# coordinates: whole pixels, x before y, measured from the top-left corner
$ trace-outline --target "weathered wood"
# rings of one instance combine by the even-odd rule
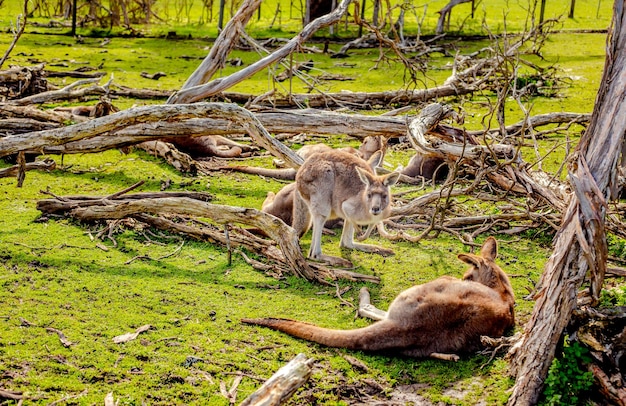
[[[42,110],[30,105],[26,106],[17,106],[7,103],[0,103],[0,117],[5,118],[15,118],[28,119],[39,122],[43,125],[63,124],[68,119],[67,115],[48,110]],[[1,121],[0,125],[2,125]]]
[[[454,7],[460,4],[471,2],[473,3],[474,0],[450,0],[448,4],[447,4],[441,9],[437,12],[440,14],[435,30],[436,34],[441,34],[445,31],[446,25],[449,25],[449,21],[452,9]],[[448,22],[448,24],[445,23]]]
[[[245,0],[240,7],[235,15],[229,21],[219,35],[207,56],[200,65],[188,78],[181,88],[181,90],[188,89],[194,86],[205,84],[218,70],[224,67],[228,55],[236,45],[240,34],[250,19],[261,4],[261,0]],[[177,97],[177,103],[185,103],[183,99]]]
[[[172,144],[155,139],[155,140],[143,142],[136,146],[153,155],[158,156],[164,159],[167,163],[171,165],[179,171],[185,173],[190,173],[194,174],[198,171],[197,162],[192,157],[185,153],[180,151],[172,145]]]
[[[305,384],[311,375],[313,370],[314,359],[306,357],[304,354],[300,353],[286,365],[281,368],[271,377],[256,391],[243,401],[239,406],[277,406],[286,403],[293,395],[298,388]]]
[[[50,171],[55,169],[56,164],[52,159],[47,159],[43,161],[30,162],[26,163],[23,169],[27,171],[32,170],[41,170]],[[19,165],[15,165],[7,168],[0,169],[0,177],[16,177],[21,169]]]
[[[609,35],[605,68],[590,125],[577,146],[577,158],[569,171],[575,193],[563,217],[562,228],[555,240],[553,254],[549,259],[539,282],[536,296],[537,300],[531,318],[524,328],[522,339],[511,351],[511,368],[516,380],[508,405],[532,405],[537,402],[549,367],[554,357],[556,347],[576,305],[577,292],[589,271],[591,276],[591,298],[597,298],[603,279],[606,266],[607,246],[604,225],[607,208],[606,201],[611,197],[611,186],[616,184],[617,165],[626,128],[626,106],[624,102],[626,83],[626,14],[623,0],[615,0],[614,13]]]
[[[613,404],[626,406],[626,372],[621,368],[622,358],[626,349],[626,306],[619,307],[595,309],[587,306],[582,306],[574,312],[568,330],[577,332],[575,336],[580,343],[589,349],[593,357],[588,369],[593,373],[600,393],[606,401],[602,404]]]
[[[0,95],[5,99],[14,99],[46,91],[48,86],[45,77],[43,63],[32,67],[13,67],[5,71],[0,71]]]
[[[407,118],[381,115],[375,116],[356,114],[347,114],[310,109],[296,111],[290,110],[266,110],[255,112],[255,116],[267,131],[274,134],[296,134],[304,132],[315,134],[343,134],[358,138],[381,135],[386,138],[394,138],[405,137],[407,130]],[[213,118],[194,118],[186,120],[135,124],[120,129],[114,133],[107,132],[100,135],[60,145],[45,145],[42,151],[46,153],[65,153],[63,154],[94,152],[136,144],[148,140],[173,136],[242,135],[246,132],[243,126],[229,119]],[[33,121],[17,119],[0,120],[0,128],[14,129],[15,132],[37,131],[58,126],[44,122],[46,113],[28,106],[5,105],[0,105],[0,115],[11,109],[30,109],[41,113],[41,118],[26,112],[20,114],[15,110],[14,117],[31,117],[40,121]],[[529,121],[538,125],[553,123],[570,122],[581,116],[576,113],[559,113],[555,115],[530,117]],[[49,121],[56,123],[65,121],[67,116],[60,114],[51,114]],[[521,126],[520,122],[506,128],[510,134]],[[481,136],[482,132],[468,131],[469,136]],[[438,129],[450,129],[451,127],[439,124]]]
[[[74,71],[47,71],[47,77],[67,77],[83,79],[98,79],[106,75],[106,72],[96,72]]]
[[[100,78],[94,79],[82,79],[60,89],[47,91],[9,101],[12,103],[18,105],[38,104],[55,101],[75,99],[94,94],[103,95],[107,93],[107,85],[101,86],[94,83],[99,82]],[[80,87],[85,85],[91,85],[87,87]]]
[[[72,142],[110,133],[131,125],[164,121],[168,122],[200,117],[210,117],[237,122],[254,141],[258,145],[264,148],[285,161],[287,165],[296,168],[302,163],[302,159],[293,151],[272,137],[253,114],[248,111],[234,104],[211,103],[197,103],[186,105],[175,105],[144,106],[122,111],[106,116],[63,128],[8,136],[0,139],[0,157],[12,154],[25,150],[33,150],[37,151],[47,147],[63,145]]]
[[[296,50],[312,35],[320,29],[338,22],[346,12],[352,0],[343,0],[334,11],[326,15],[316,19],[302,29],[302,31],[285,45],[273,53],[239,71],[227,77],[217,79],[208,83],[196,86],[186,89],[182,89],[171,97],[167,102],[175,104],[195,102],[221,92],[246,79],[270,65],[281,60]]]
[[[195,238],[199,236],[208,237],[217,242],[225,243],[224,238],[204,228],[197,230],[187,226],[174,223],[163,218],[150,218],[150,215],[176,215],[197,218],[209,218],[219,224],[241,224],[262,230],[279,245],[282,256],[271,253],[271,258],[285,264],[289,272],[315,282],[327,284],[327,278],[341,278],[374,282],[379,282],[377,277],[339,270],[335,271],[322,266],[313,266],[307,262],[301,253],[298,238],[293,229],[274,216],[262,212],[255,209],[212,204],[208,202],[210,195],[199,193],[174,192],[128,195],[121,192],[107,197],[83,197],[79,196],[59,197],[37,201],[37,208],[45,214],[70,216],[82,221],[110,220],[134,217],[157,227],[184,233]],[[272,248],[249,234],[246,242],[245,236],[234,241],[243,245],[260,247],[266,254]]]

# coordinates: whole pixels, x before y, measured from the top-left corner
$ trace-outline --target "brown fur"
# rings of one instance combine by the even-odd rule
[[[227,169],[239,172],[269,177],[282,180],[295,180],[296,170],[292,168],[286,168],[282,167],[276,168],[268,168],[249,166],[230,166],[224,169]],[[344,147],[339,149],[359,156],[367,160],[376,150],[382,148],[385,139],[382,137],[375,137],[371,136],[365,138],[358,150],[351,147]],[[307,144],[300,148],[296,153],[306,160],[307,157],[314,153],[330,151],[333,148],[321,143],[316,144]]]
[[[379,150],[368,162],[345,151],[332,150],[327,152],[312,154],[298,170],[296,177],[296,191],[294,195],[293,226],[297,233],[301,236],[312,226],[313,232],[309,257],[320,260],[326,260],[321,251],[321,237],[323,226],[326,220],[336,218],[345,219],[341,239],[340,247],[384,254],[390,254],[394,252],[371,245],[354,243],[354,233],[357,226],[375,224],[389,216],[391,199],[389,187],[397,182],[400,173],[394,172],[384,176],[375,175],[373,168],[381,162],[382,154]]]
[[[385,154],[387,149],[387,139],[382,136],[369,136],[364,138],[358,150],[362,159],[369,160],[373,154],[380,150],[383,152],[383,158]]]
[[[423,155],[417,152],[410,160],[408,164],[401,172],[404,175],[415,178],[416,177],[422,177],[427,180],[444,181],[448,175],[449,169],[444,159],[436,157]]]
[[[244,155],[244,152],[250,152],[257,148],[239,143],[222,136],[216,135],[206,135],[208,136],[190,137],[175,137],[163,138],[162,141],[173,143],[179,149],[190,154],[192,157],[204,157],[215,156],[225,158],[239,157]]]
[[[471,265],[461,281],[448,275],[422,285],[413,286],[398,295],[390,305],[385,318],[367,327],[353,330],[332,330],[293,320],[268,318],[258,319],[242,319],[244,323],[265,326],[310,341],[333,347],[370,351],[380,351],[418,357],[473,352],[481,347],[480,336],[500,337],[515,324],[514,313],[514,295],[508,277],[494,261],[497,255],[497,243],[493,237],[489,237],[482,246],[480,255],[460,254],[459,259]]]
[[[282,188],[276,193],[268,192],[267,196],[262,205],[262,211],[273,215],[279,218],[288,225],[292,225],[293,204],[294,194],[296,187],[296,183],[290,183]]]
[[[268,192],[267,196],[262,205],[261,211],[274,215],[290,226],[293,224],[293,211],[294,193],[297,185],[294,182],[283,187],[276,193],[272,192]],[[315,144],[311,145],[305,145],[296,152],[305,160],[311,155],[315,153],[332,151],[332,148],[324,144]],[[347,152],[359,156],[360,152],[353,148],[349,147],[345,147],[338,150]],[[337,222],[330,221],[330,226],[327,221],[326,226],[331,228],[335,226]],[[293,179],[295,179],[296,171],[292,169]],[[287,169],[277,170],[272,171],[287,171]]]

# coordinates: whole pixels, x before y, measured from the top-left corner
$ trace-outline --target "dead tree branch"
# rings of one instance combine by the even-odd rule
[[[576,161],[571,165],[570,174],[575,192],[563,217],[562,228],[556,238],[553,254],[548,261],[538,285],[537,300],[531,319],[526,325],[520,343],[511,350],[511,368],[517,379],[508,405],[531,405],[536,403],[562,333],[576,307],[577,292],[584,280],[586,273],[590,273],[590,295],[593,300],[597,300],[606,269],[607,245],[605,230],[606,203],[611,197],[617,182],[617,166],[626,128],[626,103],[618,102],[623,99],[626,86],[626,14],[622,2],[616,1],[610,30],[605,68],[590,125],[578,144]]]
[[[299,387],[301,387],[309,378],[313,370],[314,359],[308,359],[304,354],[300,353],[286,365],[281,368],[271,377],[256,391],[243,401],[239,406],[268,405],[278,406],[287,402]]]
[[[14,31],[13,39],[11,43],[0,60],[0,69],[8,58],[24,31],[27,22],[28,14],[28,0],[24,0],[23,6],[21,14],[17,16],[16,21],[16,25]]]
[[[290,166],[296,168],[302,163],[302,159],[290,149],[272,137],[252,113],[234,104],[211,103],[199,103],[187,105],[166,105],[138,107],[70,126],[52,130],[47,130],[22,134],[15,134],[0,139],[0,157],[26,150],[36,151],[53,146],[59,146],[98,136],[116,132],[126,127],[143,123],[168,122],[196,118],[209,117],[237,122],[256,143],[284,161]],[[154,139],[159,137],[151,137],[147,139]],[[135,139],[131,144],[137,143]]]
[[[218,79],[208,83],[181,90],[168,99],[168,103],[174,104],[195,102],[221,92],[262,70],[268,66],[283,59],[302,45],[313,34],[320,29],[338,22],[347,10],[351,0],[343,0],[334,11],[311,22],[296,36],[280,49],[243,69],[227,77]]]
[[[228,243],[246,247],[286,266],[286,271],[315,282],[327,284],[327,279],[346,278],[351,280],[378,281],[376,277],[311,265],[305,260],[300,249],[298,238],[293,229],[275,217],[255,209],[211,204],[209,194],[177,192],[165,193],[141,193],[130,195],[121,192],[110,196],[100,197],[72,196],[58,197],[38,201],[37,208],[45,215],[59,215],[71,217],[86,222],[105,220],[118,220],[131,217],[161,229],[182,233],[187,236],[224,244]],[[243,230],[231,233],[227,242],[220,228],[212,228],[201,221],[202,218],[208,218],[218,224],[240,224],[261,230],[279,245],[281,255],[276,251],[270,243]],[[170,221],[166,216],[183,216],[194,219],[196,226],[191,226],[184,222]]]

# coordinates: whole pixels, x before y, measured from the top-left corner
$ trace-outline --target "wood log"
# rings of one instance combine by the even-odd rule
[[[74,71],[47,71],[47,77],[67,77],[83,79],[98,79],[106,75],[106,72],[96,72]]]
[[[261,230],[279,245],[282,257],[272,255],[274,259],[281,259],[289,271],[308,280],[328,285],[327,279],[341,278],[374,282],[380,281],[377,277],[340,270],[334,270],[321,266],[311,266],[304,257],[300,249],[298,238],[293,229],[274,216],[255,209],[211,204],[209,194],[177,192],[128,195],[123,191],[107,197],[82,197],[78,196],[60,197],[38,201],[37,209],[48,215],[64,215],[83,221],[108,220],[135,217],[156,226],[167,227],[195,237],[199,235],[210,236],[215,240],[224,242],[223,238],[213,235],[205,229],[195,232],[163,219],[148,220],[147,215],[176,215],[197,218],[208,218],[219,224],[241,224]],[[252,238],[252,243],[244,243],[249,246],[260,243]],[[260,244],[265,251],[269,249],[266,244]],[[240,241],[243,244],[244,237]]]
[[[10,100],[43,92],[47,90],[48,85],[45,77],[44,64],[40,64],[32,67],[13,67],[4,71],[0,71],[0,96]]]
[[[52,146],[59,146],[69,143],[117,131],[121,128],[142,123],[147,123],[163,121],[174,121],[200,117],[211,117],[219,119],[233,121],[239,124],[257,145],[269,151],[274,155],[285,161],[287,165],[296,168],[302,163],[302,159],[293,151],[272,137],[256,118],[248,111],[234,104],[210,103],[197,103],[186,105],[176,105],[144,106],[118,112],[113,114],[63,128],[8,136],[0,139],[0,157],[16,153],[23,150],[33,150],[37,151]],[[183,134],[173,134],[178,137]],[[153,139],[158,137],[151,137],[147,139]]]
[[[296,134],[304,132],[315,134],[343,134],[358,138],[381,135],[386,138],[395,138],[404,137],[408,130],[406,117],[381,116],[372,116],[357,114],[347,114],[310,109],[296,111],[288,110],[270,110],[254,112],[255,116],[267,131],[274,134]],[[57,145],[47,145],[43,147],[43,153],[64,154],[105,151],[114,148],[121,148],[149,140],[172,136],[241,135],[246,133],[244,127],[229,119],[209,118],[195,118],[186,120],[135,124],[121,129],[113,133],[106,132],[101,135]],[[57,125],[37,121],[21,120],[0,120],[0,128],[5,125],[16,133],[21,133],[57,127]],[[574,113],[558,113],[553,116],[554,121],[550,121],[550,116],[541,117],[540,124],[558,123],[561,117],[569,121],[581,115]],[[449,132],[457,129],[438,123],[437,132]],[[57,114],[49,119],[54,122],[62,122],[68,118],[64,115]],[[27,106],[0,105],[0,114],[10,108],[27,108]],[[476,136],[482,133],[468,131],[469,135]],[[508,128],[514,129],[521,124],[517,123]],[[24,113],[23,117],[34,117],[36,116]],[[532,116],[529,121],[536,122]],[[21,117],[16,112],[15,117]]]
[[[104,95],[108,93],[106,86],[102,86],[95,84],[101,79],[97,78],[93,79],[82,79],[60,89],[51,90],[37,93],[36,94],[9,101],[12,103],[18,105],[40,104],[45,103],[62,100],[68,100],[81,98],[87,95],[92,95],[96,94],[100,95]],[[87,87],[80,87],[84,85],[91,85]]]
[[[242,402],[239,406],[276,406],[284,404],[292,397],[296,390],[306,382],[312,374],[314,359],[307,358],[304,354],[300,353],[286,365],[281,368],[271,377],[256,391]]]
[[[611,197],[611,186],[616,184],[617,165],[626,128],[626,104],[615,102],[623,99],[626,86],[626,13],[623,2],[618,0],[615,4],[613,18],[608,38],[605,68],[590,125],[577,146],[577,159],[569,170],[575,193],[563,217],[562,227],[554,242],[554,251],[547,263],[538,285],[537,300],[531,318],[524,328],[522,339],[511,351],[511,370],[517,378],[508,405],[533,405],[537,402],[557,346],[575,308],[577,292],[585,279],[585,274],[590,273],[590,297],[597,300],[606,269],[607,249],[605,229],[606,201]]]
[[[30,170],[39,170],[50,171],[55,169],[56,164],[52,159],[47,159],[43,161],[29,162],[25,164],[23,170],[29,171]],[[7,168],[0,169],[0,177],[16,177],[22,169],[19,165],[15,165]]]

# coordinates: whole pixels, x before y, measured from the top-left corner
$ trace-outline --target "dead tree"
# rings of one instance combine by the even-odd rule
[[[577,293],[589,271],[590,277],[590,293],[592,300],[597,300],[602,285],[606,267],[607,245],[605,230],[605,217],[609,199],[614,198],[614,189],[617,183],[617,167],[626,129],[626,105],[624,101],[626,85],[626,12],[623,0],[616,0],[607,49],[607,54],[603,76],[589,128],[581,139],[576,152],[576,161],[571,165],[570,176],[572,187],[575,192],[563,217],[561,229],[555,238],[554,251],[546,265],[535,296],[537,300],[531,319],[525,326],[522,339],[511,351],[511,367],[516,380],[508,405],[531,405],[537,402],[557,345],[577,303]]]
[[[451,14],[452,8],[458,5],[465,3],[472,2],[472,16],[473,12],[474,0],[450,0],[450,2],[443,7],[438,13],[440,14],[436,27],[436,34],[442,34],[445,30],[449,28],[449,22]]]
[[[208,83],[195,86],[186,89],[182,89],[171,97],[168,102],[173,104],[194,102],[218,93],[242,81],[276,62],[281,60],[293,52],[299,47],[303,45],[306,40],[318,30],[338,22],[346,12],[352,0],[343,0],[334,11],[311,22],[296,36],[280,49],[243,69],[227,77],[214,80]]]

